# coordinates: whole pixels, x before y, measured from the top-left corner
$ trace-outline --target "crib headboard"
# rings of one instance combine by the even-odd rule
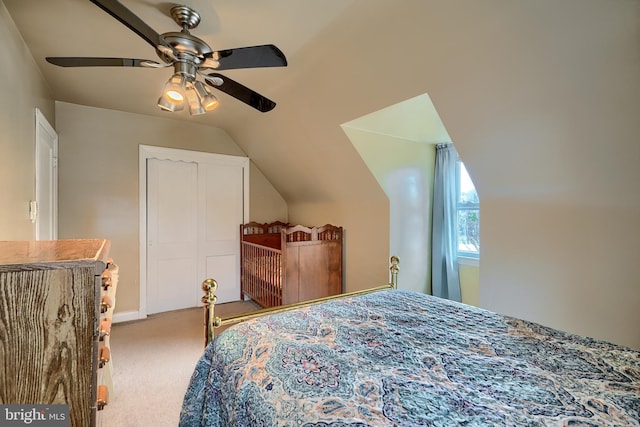
[[[283,238],[284,242],[288,243],[292,242],[311,241],[328,241],[333,240],[338,241],[342,241],[343,228],[327,224],[321,227],[306,227],[301,225],[297,225],[292,227],[287,227],[282,230]]]
[[[288,243],[295,242],[328,241],[342,241],[343,237],[343,228],[329,224],[319,227],[308,227],[300,225],[293,226],[288,223],[277,221],[276,222],[266,223],[251,222],[240,225],[240,236],[242,241],[248,242],[270,247],[276,249],[280,249]]]
[[[278,221],[270,223],[266,223],[250,222],[246,224],[240,225],[240,240],[280,250],[281,248],[281,230],[289,226],[289,224],[283,222]]]

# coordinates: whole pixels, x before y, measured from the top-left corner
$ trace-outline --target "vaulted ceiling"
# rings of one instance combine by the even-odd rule
[[[255,0],[189,0],[185,3],[197,10],[203,19],[191,33],[209,43],[215,50],[273,43],[284,52],[288,61],[288,67],[229,70],[221,73],[277,102],[275,111],[261,113],[223,93],[215,91],[221,103],[218,109],[201,116],[190,116],[187,111],[169,113],[161,111],[156,104],[160,91],[172,72],[171,68],[156,69],[123,67],[61,68],[45,62],[46,56],[89,56],[133,58],[158,60],[154,49],[140,37],[88,0],[3,0],[34,58],[58,101],[200,123],[225,129],[268,176],[286,199],[340,197],[336,188],[346,188],[340,181],[324,182],[324,189],[310,189],[319,178],[312,169],[283,171],[277,164],[283,158],[306,158],[310,155],[337,159],[336,170],[344,170],[347,164],[363,173],[366,169],[340,129],[342,123],[419,94],[419,90],[385,100],[376,101],[376,86],[364,97],[356,98],[339,87],[347,87],[363,77],[363,72],[378,76],[386,67],[390,70],[389,81],[380,81],[381,85],[392,85],[393,57],[400,54],[407,55],[402,61],[396,60],[396,66],[411,58],[412,52],[402,52],[402,35],[388,26],[381,26],[394,6],[386,2],[375,3],[349,0],[308,1],[280,0],[266,2]],[[120,0],[124,5],[159,33],[180,30],[168,12],[175,3],[157,0]],[[379,56],[359,55],[358,43],[363,43],[366,51],[374,49],[381,39],[398,46],[398,52],[381,51]],[[408,132],[408,139],[415,138],[415,129],[408,129],[406,120],[388,129],[378,118],[372,132]],[[359,104],[367,105],[340,117],[327,118],[335,107],[344,108],[348,103]],[[306,134],[312,131],[316,137],[325,132],[323,147],[318,147]],[[290,181],[291,173],[302,175],[297,186]],[[372,31],[377,35],[375,39],[362,39]],[[400,16],[393,25],[402,25]]]
[[[172,68],[155,69],[119,67],[62,68],[46,63],[45,56],[88,56],[134,58],[158,60],[154,49],[140,37],[88,0],[4,0],[5,4],[48,82],[54,90],[56,99],[61,101],[116,110],[167,117],[155,104],[164,83],[172,73]],[[340,0],[316,2],[299,2],[287,0],[269,1],[189,0],[187,4],[199,12],[202,18],[200,24],[190,32],[208,43],[216,50],[273,43],[282,50],[289,60],[290,68],[234,70],[226,73],[229,77],[280,103],[277,87],[301,66],[296,60],[296,54],[327,27],[351,2]],[[124,5],[159,33],[181,31],[168,12],[175,3],[156,0],[122,0]],[[186,112],[173,113],[172,118],[209,124],[225,128],[234,117],[246,115],[250,118],[260,114],[223,93],[219,97],[224,107],[203,117],[192,117]]]
[[[446,129],[468,164],[482,194],[508,196],[526,194],[552,198],[590,200],[597,188],[599,202],[615,202],[633,190],[637,144],[625,146],[615,153],[625,168],[615,167],[616,173],[594,176],[592,164],[602,160],[600,144],[585,144],[585,135],[601,135],[603,122],[617,123],[633,111],[637,102],[637,36],[638,2],[527,0],[404,0],[400,2],[389,0],[185,0],[203,16],[200,26],[191,32],[218,49],[273,43],[287,55],[288,67],[223,71],[226,75],[277,102],[275,110],[262,114],[222,93],[218,110],[194,118],[186,112],[164,113],[155,105],[170,69],[121,68],[64,69],[45,63],[45,56],[107,56],[158,59],[146,42],[88,0],[3,0],[58,101],[158,116],[224,128],[288,201],[349,200],[379,198],[380,190],[340,125],[426,93],[433,102]],[[160,0],[120,0],[159,33],[179,29],[167,13],[173,3]],[[492,152],[508,160],[496,171]],[[522,168],[523,163],[543,165],[544,173],[535,168]],[[577,151],[589,161],[572,162]],[[621,197],[608,190],[619,187]]]

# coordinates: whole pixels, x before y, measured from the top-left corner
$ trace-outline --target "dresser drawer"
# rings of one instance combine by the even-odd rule
[[[97,360],[97,372],[96,381],[98,394],[96,401],[97,417],[99,426],[101,424],[101,420],[106,414],[102,410],[115,395],[115,390],[113,380],[113,363],[110,344],[111,336],[113,314],[115,309],[117,285],[119,277],[118,273],[119,269],[112,259],[108,259],[106,268],[100,276],[100,285],[99,322],[97,328],[98,345]]]

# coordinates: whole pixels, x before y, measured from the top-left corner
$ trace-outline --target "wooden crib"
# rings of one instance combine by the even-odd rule
[[[264,308],[278,306],[343,293],[343,228],[327,224],[321,227],[308,227],[278,222],[264,224],[253,222],[240,226],[241,254],[241,299],[250,298]]]

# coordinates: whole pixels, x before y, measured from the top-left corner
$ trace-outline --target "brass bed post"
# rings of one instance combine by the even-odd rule
[[[215,315],[215,304],[217,299],[215,295],[218,285],[216,281],[210,278],[205,280],[202,284],[202,288],[205,294],[202,298],[205,308],[205,346],[214,340],[214,329],[220,326],[229,325],[265,315],[285,312],[293,309],[305,307],[320,303],[343,298],[361,295],[382,290],[397,289],[397,278],[399,270],[399,259],[396,255],[389,258],[390,266],[390,283],[382,286],[336,295],[275,307],[260,310],[223,319]]]
[[[400,261],[398,256],[394,255],[390,257],[390,261],[391,267],[390,265],[391,282],[390,282],[393,288],[393,289],[397,289],[397,283],[398,285],[397,279],[399,270],[399,266],[398,266]]]
[[[215,280],[208,278],[202,284],[202,289],[205,293],[201,300],[205,305],[205,346],[213,340],[214,336],[214,329],[220,325],[220,318],[215,316],[215,305],[217,298],[215,295],[218,285]]]

